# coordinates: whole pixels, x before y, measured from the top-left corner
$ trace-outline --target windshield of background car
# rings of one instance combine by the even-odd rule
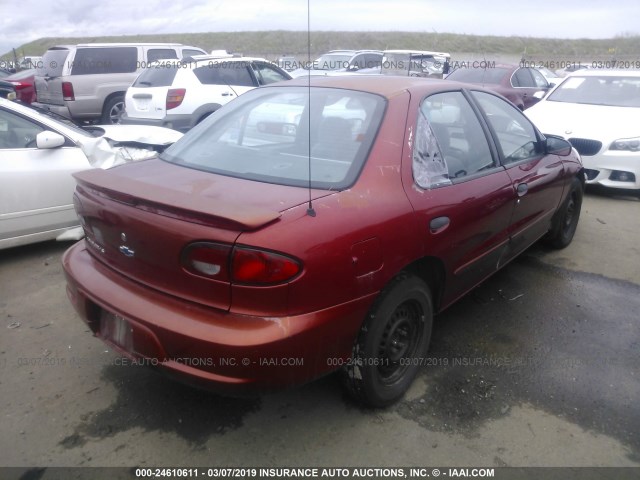
[[[163,160],[196,169],[239,178],[283,185],[306,187],[337,190],[347,188],[355,182],[364,164],[382,119],[386,103],[385,99],[373,94],[343,89],[296,87],[266,87],[248,92],[221,109],[193,129],[160,156]]]
[[[344,55],[328,54],[322,56],[315,60],[312,66],[312,69],[321,70],[335,70],[348,68],[352,55]]]
[[[504,68],[471,69],[461,68],[454,71],[447,76],[447,80],[453,80],[468,83],[491,84],[500,84],[502,80],[509,72],[509,70]]]
[[[37,75],[43,77],[47,76],[52,77],[57,77],[61,76],[67,57],[69,54],[69,49],[65,48],[54,48],[47,50],[44,55],[42,61],[38,63]]]
[[[626,107],[640,107],[640,77],[610,76],[577,76],[568,78],[554,90],[547,100],[550,101],[596,105]]]

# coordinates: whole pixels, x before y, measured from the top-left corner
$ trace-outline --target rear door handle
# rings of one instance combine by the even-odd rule
[[[521,197],[525,195],[528,191],[528,185],[525,183],[521,183],[520,185],[519,183],[516,189],[518,197]]]
[[[435,234],[444,231],[449,225],[450,221],[449,217],[444,216],[440,217],[437,217],[431,220],[429,224],[431,233]]]

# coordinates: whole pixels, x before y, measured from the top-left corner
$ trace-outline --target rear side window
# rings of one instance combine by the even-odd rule
[[[131,73],[136,71],[138,62],[137,51],[137,47],[107,47],[105,48],[78,48],[72,64],[72,75],[104,74],[115,73]]]
[[[194,73],[198,79],[202,84],[209,85],[255,86],[253,78],[249,71],[249,66],[247,62],[242,61],[240,62],[212,62],[194,69]]]
[[[171,86],[173,82],[179,67],[178,65],[170,65],[165,62],[161,62],[156,64],[152,65],[141,73],[134,82],[132,86],[140,88],[160,87]]]
[[[44,54],[42,62],[38,63],[37,75],[40,76],[58,77],[62,75],[62,71],[70,51],[65,48],[61,49],[55,48],[50,49]]]
[[[175,50],[171,49],[149,49],[147,52],[147,61],[150,63],[158,60],[165,59],[178,59],[177,54]]]

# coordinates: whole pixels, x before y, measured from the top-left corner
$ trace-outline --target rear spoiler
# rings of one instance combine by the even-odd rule
[[[80,188],[85,188],[100,196],[157,214],[205,225],[228,229],[241,230],[255,230],[275,221],[281,217],[280,212],[260,207],[225,203],[209,198],[154,185],[122,176],[116,175],[114,171],[99,169],[92,169],[79,172],[73,174]]]

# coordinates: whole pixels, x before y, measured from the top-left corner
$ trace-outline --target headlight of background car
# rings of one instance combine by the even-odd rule
[[[640,151],[640,137],[634,137],[636,138],[619,139],[613,142],[610,147],[610,150],[623,150],[637,152],[635,151]]]

